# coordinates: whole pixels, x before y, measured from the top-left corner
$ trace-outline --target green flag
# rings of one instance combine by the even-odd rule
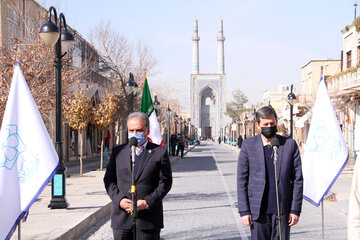
[[[145,113],[149,118],[150,132],[148,137],[150,141],[159,145],[164,146],[162,139],[162,137],[160,127],[153,104],[147,79],[145,76],[145,81],[144,86],[143,93],[142,97],[141,112]]]
[[[154,110],[154,108],[150,92],[147,79],[145,76],[144,90],[143,88],[142,102],[141,107],[141,112],[145,113],[149,118],[150,116]]]

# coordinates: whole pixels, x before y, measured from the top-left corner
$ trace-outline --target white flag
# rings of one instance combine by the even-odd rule
[[[0,132],[0,235],[0,239],[9,239],[20,221],[26,214],[32,204],[40,193],[56,172],[59,165],[58,156],[50,138],[19,66],[17,62],[15,64],[14,73]]]
[[[321,76],[316,101],[313,110],[312,118],[307,140],[302,161],[302,166],[304,182],[304,198],[313,204],[319,206],[324,197],[328,192],[347,163],[348,157],[348,151],[337,118],[326,87],[322,77]]]

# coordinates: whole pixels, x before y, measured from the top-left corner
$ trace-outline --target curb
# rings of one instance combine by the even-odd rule
[[[74,240],[78,239],[82,236],[101,220],[102,220],[110,214],[112,205],[112,204],[111,200],[110,202],[103,207],[102,207],[98,210],[69,230],[59,237],[58,240]]]
[[[232,146],[228,144],[224,143],[222,143],[220,144],[228,148],[229,148],[234,151],[239,152],[240,152],[241,148],[235,147],[237,146]]]

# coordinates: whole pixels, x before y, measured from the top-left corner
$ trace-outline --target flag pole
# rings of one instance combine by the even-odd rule
[[[21,220],[18,225],[18,240],[21,240]]]
[[[323,199],[321,202],[321,208],[322,222],[322,240],[325,240],[325,235],[324,230],[325,232],[324,227],[324,214]]]
[[[324,213],[323,198],[321,201],[321,207],[322,223],[322,240],[325,240],[325,234],[324,219]],[[322,78],[324,82],[323,73],[323,66],[320,67],[321,73],[321,80]]]

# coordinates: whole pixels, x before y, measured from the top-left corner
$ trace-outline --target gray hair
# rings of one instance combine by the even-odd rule
[[[273,115],[277,121],[277,115],[274,109],[271,105],[267,105],[269,106],[264,106],[259,109],[256,113],[256,122],[260,123],[260,118],[267,119],[271,118]]]
[[[134,112],[130,114],[129,114],[127,118],[127,123],[130,119],[135,118],[142,119],[144,121],[146,129],[147,128],[149,128],[149,119],[147,115],[145,113],[141,112]]]

